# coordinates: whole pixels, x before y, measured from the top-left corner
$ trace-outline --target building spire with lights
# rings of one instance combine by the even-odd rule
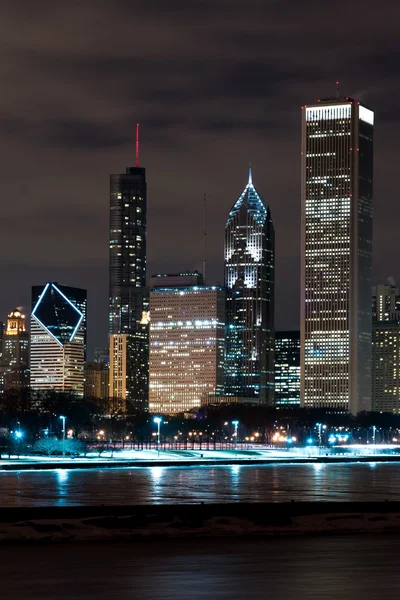
[[[249,172],[248,181],[248,185],[252,185],[252,172],[251,161],[249,164]]]

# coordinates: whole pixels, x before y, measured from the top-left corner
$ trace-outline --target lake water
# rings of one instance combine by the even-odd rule
[[[286,464],[259,466],[156,467],[109,469],[33,471],[0,471],[0,506],[51,506],[109,504],[107,505],[212,502],[267,502],[294,501],[400,500],[400,463],[353,463],[349,464]]]
[[[390,535],[288,538],[257,540],[211,540],[149,541],[103,544],[67,544],[0,546],[0,565],[1,597],[8,600],[45,600],[49,599],[66,600],[136,600],[267,600],[356,600],[396,598],[400,579],[398,561],[398,538]]]

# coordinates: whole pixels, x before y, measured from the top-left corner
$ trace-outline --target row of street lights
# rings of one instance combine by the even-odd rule
[[[153,418],[154,423],[158,424],[157,425],[157,446],[158,458],[160,454],[160,429],[162,421],[161,417],[158,416]],[[238,431],[239,421],[235,419],[232,423],[232,424],[235,428],[235,434],[234,432],[235,440],[235,452],[237,453]]]

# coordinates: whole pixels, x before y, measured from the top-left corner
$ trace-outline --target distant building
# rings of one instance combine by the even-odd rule
[[[109,347],[96,346],[94,349],[94,353],[93,356],[94,362],[98,363],[102,363],[108,366],[109,366]]]
[[[255,396],[249,397],[220,395],[209,395],[202,398],[202,406],[213,406],[231,404],[240,404],[258,406],[264,404],[259,397]]]
[[[378,321],[387,321],[400,320],[400,293],[398,287],[386,284],[386,285],[372,286],[372,318],[373,322]]]
[[[87,296],[86,290],[60,285],[52,281],[42,286],[33,286],[32,292],[31,334],[30,355],[30,373],[31,389],[38,391],[46,391],[53,390],[61,392],[70,392],[82,397],[84,393],[84,366],[86,355],[86,330]]]
[[[201,406],[202,402],[207,396],[222,394],[224,387],[225,300],[225,293],[222,287],[209,287],[197,286],[154,288],[150,293],[150,373],[149,410],[153,413],[167,414],[182,413]]]
[[[380,321],[373,323],[372,342],[372,410],[378,412],[388,412],[400,414],[400,321]]]
[[[150,281],[150,288],[163,287],[178,287],[199,286],[203,285],[203,275],[195,271],[196,272],[191,272],[175,274],[156,274],[151,276]]]
[[[1,326],[0,345],[1,345],[0,356],[0,392],[12,389],[20,390],[29,386],[29,334],[26,330],[25,317],[18,308],[8,314],[7,326],[4,332]]]
[[[393,285],[379,285],[373,287],[372,308],[372,410],[378,412],[391,412],[400,415],[400,296],[398,288]]]
[[[148,298],[148,290],[146,286],[146,247],[147,195],[146,170],[138,166],[128,167],[125,174],[115,174],[110,176],[110,192],[109,289],[110,303],[109,307],[110,361],[110,396],[128,406],[128,411],[135,408],[146,409],[148,404],[148,359],[149,355]]]
[[[275,404],[279,406],[300,406],[300,331],[277,331],[275,334]]]
[[[109,394],[109,371],[108,367],[105,363],[97,362],[89,362],[85,364],[85,375],[84,394],[85,398],[90,398],[102,400],[108,400]]]
[[[226,395],[240,397],[259,397],[262,403],[272,405],[274,401],[274,297],[275,237],[270,208],[263,201],[254,187],[250,168],[248,182],[244,190],[230,211],[225,228],[225,286],[227,295],[226,308]]]
[[[371,408],[371,315],[373,152],[374,112],[350,98],[335,98],[302,107],[302,195],[301,306],[301,405],[308,408],[326,408],[339,411],[348,411],[354,414]]]

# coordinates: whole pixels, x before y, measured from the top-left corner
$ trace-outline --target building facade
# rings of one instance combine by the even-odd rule
[[[149,409],[151,413],[167,414],[182,413],[200,407],[206,397],[222,394],[224,389],[225,302],[225,293],[222,287],[189,286],[181,287],[153,288],[150,293],[150,374]]]
[[[30,380],[31,388],[36,391],[48,391],[69,392],[82,397],[84,393],[84,367],[86,356],[86,331],[87,297],[86,290],[60,285],[52,281],[42,286],[33,286],[32,292],[31,334],[30,353]]]
[[[390,412],[396,414],[400,414],[400,321],[386,321],[373,322],[372,339],[372,411],[377,412]]]
[[[374,285],[372,300],[372,410],[376,412],[389,412],[400,415],[400,298],[399,289],[394,285]]]
[[[275,334],[275,404],[278,406],[300,406],[300,331],[277,331]]]
[[[334,410],[356,412],[371,409],[371,306],[373,151],[373,133],[374,115],[372,111],[350,98],[324,101],[302,108],[302,236],[301,259],[301,404],[306,407],[328,407]]]
[[[8,316],[6,329],[2,333],[0,337],[0,343],[1,347],[0,354],[0,393],[11,389],[20,390],[29,387],[29,334],[26,330],[26,319],[19,309],[15,309]]]
[[[89,398],[108,401],[109,393],[109,369],[107,364],[95,361],[85,363],[85,373],[84,394],[85,398]]]
[[[144,168],[136,167],[128,167],[125,174],[110,175],[110,238],[109,251],[110,255],[109,272],[110,305],[109,310],[110,354],[110,397],[114,397],[126,404],[129,411],[137,408],[146,409],[148,401],[148,365],[149,347],[148,306],[149,300],[146,285],[146,226],[147,214],[146,201],[147,197],[146,172]],[[120,349],[123,354],[115,354]]]
[[[383,321],[389,321],[400,320],[400,294],[397,286],[389,284],[373,286],[372,291],[372,322]]]
[[[275,240],[274,228],[269,207],[262,201],[252,182],[252,175],[250,169],[248,182],[243,192],[230,211],[225,230],[225,287],[227,291],[226,310],[226,394],[238,397],[259,397],[262,403],[274,404],[274,294]]]

